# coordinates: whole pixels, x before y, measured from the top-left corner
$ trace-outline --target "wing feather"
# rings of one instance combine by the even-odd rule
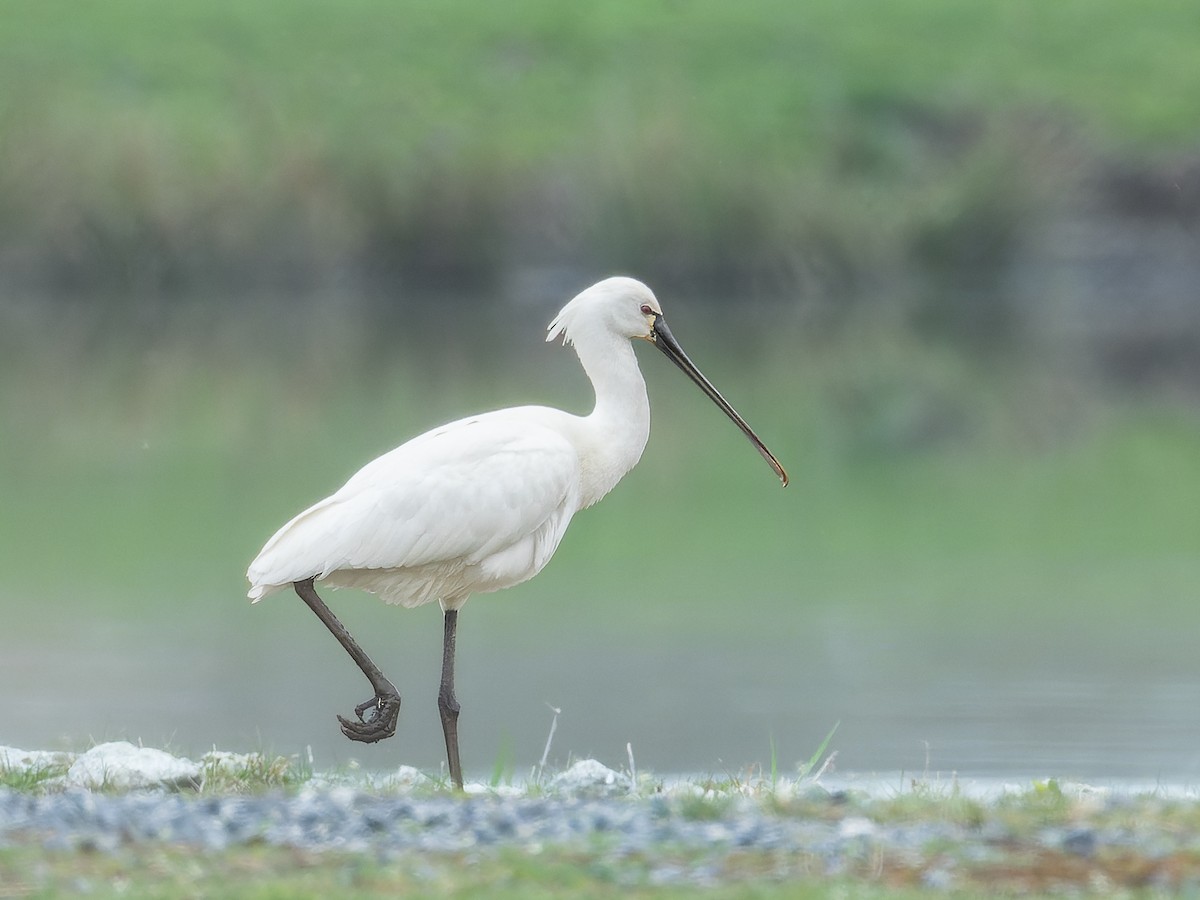
[[[578,489],[580,463],[572,443],[525,407],[462,420],[424,434],[365,465],[337,492],[294,517],[269,540],[248,570],[254,600],[295,581],[358,570],[421,570],[449,573],[478,566],[531,538],[539,548],[553,534],[547,553],[538,553],[537,569],[546,563],[574,510],[570,504]]]

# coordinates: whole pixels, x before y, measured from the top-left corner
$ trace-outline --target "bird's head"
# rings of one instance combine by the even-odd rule
[[[565,305],[549,326],[546,341],[552,341],[561,336],[565,343],[571,343],[584,329],[598,329],[630,339],[638,338],[654,342],[654,325],[662,316],[661,308],[652,291],[643,283],[633,278],[617,276],[598,282],[577,295]]]
[[[588,288],[569,301],[550,324],[546,340],[550,341],[562,336],[565,343],[575,343],[582,361],[585,346],[595,346],[590,342],[606,337],[618,336],[630,339],[642,339],[652,343],[693,381],[741,430],[766,460],[786,487],[788,475],[778,461],[744,420],[688,357],[665,323],[660,306],[652,291],[641,282],[631,278],[618,276],[606,279]]]

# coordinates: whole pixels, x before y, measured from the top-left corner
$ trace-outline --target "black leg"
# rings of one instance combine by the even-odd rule
[[[345,627],[315,592],[314,582],[311,578],[294,584],[295,590],[344,648],[367,678],[375,692],[375,696],[355,708],[357,722],[338,715],[342,732],[351,740],[369,743],[380,741],[394,735],[402,699],[397,690],[361,648]],[[364,719],[363,713],[372,707],[374,711],[368,719]]]
[[[451,778],[458,789],[463,790],[463,781],[459,753],[457,726],[460,706],[454,694],[454,668],[457,610],[445,610],[444,619],[444,635],[443,662],[438,704],[446,745],[448,762]]]

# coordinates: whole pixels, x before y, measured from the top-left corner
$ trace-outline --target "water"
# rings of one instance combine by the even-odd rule
[[[774,745],[781,774],[794,774],[835,724],[836,772],[1014,778],[1145,779],[1187,784],[1200,781],[1200,673],[1187,636],[1148,631],[1102,634],[1072,628],[965,633],[959,621],[940,631],[936,622],[872,624],[834,613],[766,623],[733,610],[718,637],[701,638],[691,631],[598,626],[584,609],[541,626],[535,603],[514,593],[509,599],[478,598],[466,607],[460,623],[458,684],[465,768],[485,778],[496,765],[521,775],[539,760],[556,708],[561,709],[550,757],[553,763],[590,755],[614,767],[625,767],[630,744],[640,771],[743,774],[756,765],[769,768]],[[317,767],[345,765],[352,758],[375,770],[407,763],[436,771],[444,758],[436,706],[441,627],[437,609],[393,610],[344,592],[332,602],[405,697],[397,737],[377,745],[352,744],[340,735],[334,718],[370,695],[365,681],[320,624],[293,596],[281,594],[253,607],[228,597],[130,621],[73,612],[35,626],[12,622],[0,635],[0,743],[40,750],[122,737],[192,755],[210,748],[313,754]]]
[[[739,435],[660,359],[645,364],[655,406],[655,435],[641,464],[592,518],[581,515],[552,565],[527,586],[469,602],[460,623],[458,687],[464,765],[477,776],[499,766],[519,773],[538,763],[557,707],[552,763],[585,756],[622,768],[630,745],[640,771],[738,774],[776,759],[783,774],[809,758],[836,723],[836,766],[842,773],[955,773],[969,777],[1200,780],[1200,672],[1194,647],[1197,517],[1194,441],[1143,429],[1088,447],[1015,457],[1010,448],[1039,443],[1019,430],[1000,442],[1006,464],[993,473],[989,455],[874,456],[891,445],[906,448],[908,398],[949,397],[948,410],[988,405],[905,353],[872,368],[877,343],[847,345],[846,362],[829,364],[822,401],[794,399],[803,375],[793,347],[780,337],[775,362],[754,368],[762,329],[730,326],[734,354],[707,351],[695,310],[697,359],[794,467],[795,485],[782,493]],[[399,734],[376,746],[349,743],[333,719],[369,697],[366,681],[298,599],[285,593],[252,607],[243,598],[243,566],[276,526],[400,436],[477,408],[535,400],[584,409],[587,389],[571,355],[540,340],[547,311],[528,308],[511,341],[526,370],[478,354],[484,339],[461,334],[410,372],[379,371],[374,394],[354,375],[322,377],[319,364],[348,368],[353,343],[304,356],[301,369],[265,364],[282,382],[201,356],[190,364],[163,350],[91,368],[92,379],[55,364],[10,376],[1,456],[0,531],[12,582],[0,590],[0,743],[39,750],[125,737],[193,756],[212,748],[313,754],[319,768],[357,760],[375,770],[404,763],[437,770],[444,754],[436,705],[442,627],[436,608],[400,611],[347,592],[330,602],[404,695]],[[678,620],[651,604],[667,588]],[[36,334],[24,342],[39,360],[46,343]],[[619,583],[622,601],[605,607],[604,592]],[[1029,420],[1060,416],[1054,401]],[[896,377],[903,386],[896,417],[891,402]],[[763,590],[789,596],[756,606]]]

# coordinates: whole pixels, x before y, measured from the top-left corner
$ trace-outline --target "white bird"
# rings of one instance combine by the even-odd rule
[[[315,592],[314,581],[376,593],[386,602],[410,607],[438,600],[444,613],[443,667],[438,699],[451,778],[462,789],[457,732],[459,705],[454,694],[454,650],[458,611],[471,595],[495,591],[529,580],[549,562],[574,514],[603,498],[639,460],[649,436],[650,404],[630,340],[649,340],[691,378],[744,432],[786,486],[788,479],[781,465],[746,423],[690,361],[665,325],[660,305],[648,287],[635,279],[613,276],[574,296],[551,322],[547,342],[560,336],[574,347],[596,393],[593,413],[579,417],[554,408],[527,406],[499,410],[455,421],[419,436],[362,467],[339,491],[300,513],[275,533],[247,569],[253,602],[291,585],[333,634],[369,680],[375,695],[355,709],[356,721],[338,715],[343,733],[352,740],[374,742],[394,735],[401,701],[399,693]]]

